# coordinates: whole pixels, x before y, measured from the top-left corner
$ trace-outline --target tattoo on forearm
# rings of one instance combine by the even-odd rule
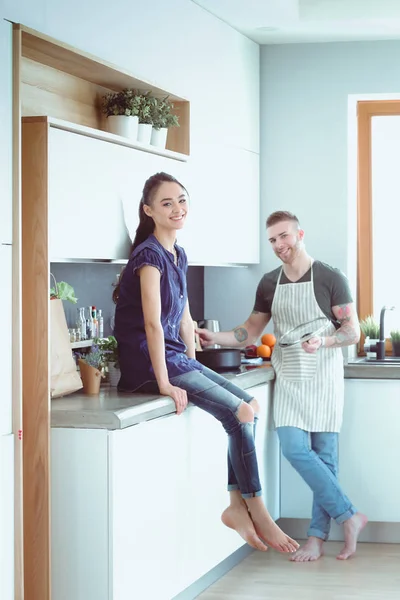
[[[354,344],[356,344],[359,340],[360,333],[358,324],[353,324],[351,321],[351,307],[347,304],[339,305],[339,313],[337,319],[341,326],[333,336],[334,342],[331,347],[342,347]]]
[[[261,313],[260,312],[255,310],[254,311],[253,309],[252,314],[256,315]]]
[[[233,330],[233,332],[235,337],[238,342],[242,343],[248,339],[248,334],[247,330],[243,327],[239,327]]]

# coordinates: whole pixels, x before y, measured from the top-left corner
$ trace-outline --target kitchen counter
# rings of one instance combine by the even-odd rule
[[[119,393],[116,388],[105,385],[101,387],[100,396],[88,396],[80,391],[62,398],[53,399],[51,403],[51,427],[102,429],[116,430],[121,429],[146,421],[171,414],[176,411],[174,403],[169,397],[147,394]],[[344,369],[345,379],[369,379],[400,380],[400,363],[394,364],[381,364],[366,362],[365,359],[356,358],[345,362]],[[243,366],[236,372],[228,372],[223,375],[243,389],[247,389],[274,380],[274,371],[268,362],[268,364],[249,369]]]
[[[400,362],[395,362],[379,363],[373,360],[369,361],[362,357],[350,359],[344,363],[344,375],[346,379],[369,379],[400,380]]]
[[[98,396],[89,396],[80,391],[65,397],[52,399],[51,404],[51,427],[117,430],[125,428],[139,423],[168,415],[175,412],[175,405],[171,398],[149,394],[118,393],[117,388],[103,385]],[[227,379],[231,380],[242,389],[246,389],[272,381],[274,377],[272,366],[268,363],[258,367],[247,368],[243,366],[236,372],[228,372],[223,374]]]

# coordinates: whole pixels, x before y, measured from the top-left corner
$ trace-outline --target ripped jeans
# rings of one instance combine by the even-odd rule
[[[220,375],[204,366],[203,371],[192,371],[170,379],[171,384],[186,390],[189,401],[210,414],[220,421],[228,436],[228,491],[239,490],[243,498],[250,498],[262,495],[254,440],[255,422],[242,423],[237,416],[237,412],[242,401],[249,403],[253,397]],[[158,391],[158,387],[155,381],[145,383],[137,392],[153,393]],[[207,436],[205,431],[204,439],[207,444]]]

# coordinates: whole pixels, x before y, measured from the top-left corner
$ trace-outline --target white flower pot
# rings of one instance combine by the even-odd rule
[[[150,144],[152,132],[152,124],[139,123],[138,125],[138,129],[137,140],[142,143],[146,144]]]
[[[125,137],[137,141],[138,125],[138,116],[113,115],[108,117],[107,116],[107,120],[108,132]]]
[[[115,367],[114,365],[109,363],[108,365],[109,379],[110,386],[115,387],[117,387],[120,379],[121,374],[120,369]]]
[[[155,129],[153,126],[151,136],[151,145],[161,148],[165,148],[166,146],[166,142],[167,138],[168,128]]]

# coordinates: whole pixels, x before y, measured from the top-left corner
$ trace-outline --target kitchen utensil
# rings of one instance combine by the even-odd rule
[[[229,348],[205,348],[201,351],[196,351],[196,358],[200,363],[217,372],[221,371],[234,370],[239,368],[241,363],[241,353],[239,349]]]
[[[219,332],[220,330],[220,325],[218,320],[206,319],[204,320],[199,320],[198,323],[199,328],[204,328],[209,330],[210,331],[215,332]]]
[[[306,342],[315,336],[317,336],[324,332],[328,327],[331,322],[324,317],[322,317],[310,321],[291,329],[281,336],[280,340],[278,342],[279,346],[283,348]]]

